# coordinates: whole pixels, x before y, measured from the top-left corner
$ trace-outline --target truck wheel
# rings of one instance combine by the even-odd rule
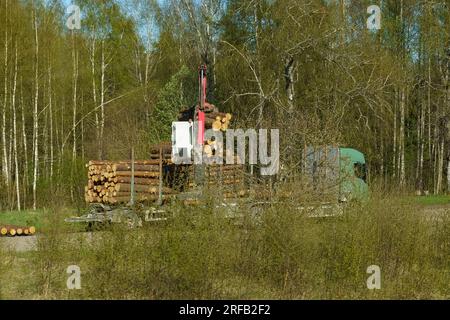
[[[86,227],[86,231],[89,232],[102,231],[106,229],[110,224],[106,222],[89,222]]]

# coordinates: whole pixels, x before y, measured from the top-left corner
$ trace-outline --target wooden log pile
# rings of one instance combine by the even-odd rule
[[[217,191],[224,198],[234,198],[243,197],[248,194],[245,184],[245,170],[244,165],[240,164],[229,165],[227,164],[212,164],[204,167],[205,172],[204,179],[204,186],[211,190],[213,192]],[[194,179],[196,167],[191,165],[189,168],[189,176],[188,187],[191,188],[195,186]]]
[[[91,161],[87,164],[88,170],[88,183],[85,189],[85,200],[89,203],[105,203],[109,204],[126,203],[131,200],[132,166],[131,161]],[[161,173],[164,169],[164,164],[154,158],[150,160],[140,160],[134,161],[134,192],[136,201],[155,201],[159,199],[160,181]],[[173,189],[162,186],[161,190],[163,195],[163,200],[174,193]]]
[[[225,132],[229,128],[232,118],[232,114],[229,113],[219,112],[217,107],[213,105],[207,104],[211,107],[205,109],[205,129],[211,129],[214,131],[221,131]],[[204,142],[203,150],[205,155],[208,157],[214,156],[216,150],[220,148],[215,141],[208,140]],[[191,107],[180,112],[178,118],[179,121],[194,121],[196,116],[195,111],[196,107]]]
[[[1,225],[0,228],[0,236],[27,236],[34,235],[36,232],[36,228],[33,226],[27,226],[7,225]]]
[[[205,113],[205,128],[207,129],[211,129],[214,131],[225,131],[228,129],[232,116],[230,113],[214,112],[210,112],[212,113]]]
[[[205,129],[212,129],[215,131],[226,131],[233,116],[229,113],[225,113],[217,111],[210,112],[205,112]],[[194,121],[195,116],[193,107],[180,112],[178,118],[179,121]]]
[[[165,142],[162,142],[158,144],[152,145],[150,148],[150,159],[155,160],[156,160],[160,159],[160,155],[161,156],[163,160],[169,162],[171,161],[172,151],[172,143],[169,141]]]

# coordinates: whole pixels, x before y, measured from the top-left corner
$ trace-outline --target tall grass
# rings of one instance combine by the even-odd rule
[[[176,205],[170,208],[174,218],[165,223],[131,230],[121,225],[114,226],[109,230],[92,234],[80,233],[68,234],[56,214],[49,214],[49,227],[39,241],[38,250],[31,259],[34,270],[32,275],[34,295],[44,298],[125,299],[253,299],[368,299],[419,298],[450,299],[450,228],[449,213],[433,218],[426,216],[416,205],[388,197],[374,198],[365,204],[348,206],[343,216],[330,218],[309,218],[296,209],[295,201],[289,201],[267,207],[259,225],[248,219],[238,222],[226,218],[210,206],[193,208]],[[82,273],[82,290],[66,290],[66,267],[73,264],[80,266]],[[366,285],[367,269],[371,264],[381,267],[381,290],[369,290]]]

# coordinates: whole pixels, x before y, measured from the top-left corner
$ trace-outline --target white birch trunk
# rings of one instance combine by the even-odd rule
[[[95,59],[96,41],[95,35],[92,40],[90,54],[91,69],[92,81],[92,92],[95,111],[95,120],[96,136],[97,142],[100,138],[100,130],[99,115],[97,109],[97,97],[96,78]]]
[[[14,154],[15,176],[16,194],[17,208],[19,212],[21,210],[20,187],[20,183],[19,168],[18,161],[17,138],[17,128],[16,105],[16,95],[18,66],[17,57],[17,45],[16,43],[15,54],[14,79],[13,82],[12,100],[13,122],[13,148]]]
[[[401,93],[400,115],[400,138],[399,136],[401,150],[400,151],[400,184],[402,187],[405,186],[405,103],[406,105],[405,98],[406,100],[405,94],[405,90],[406,89],[402,88]]]
[[[4,69],[4,98],[2,112],[2,171],[3,177],[6,185],[9,186],[10,181],[9,176],[8,159],[7,150],[6,127],[6,114],[8,98],[8,64],[8,25],[7,21],[8,1],[6,1],[5,18],[5,46]]]
[[[99,150],[100,156],[99,158],[102,159],[103,157],[103,139],[105,120],[104,104],[105,100],[105,76],[107,65],[105,58],[104,40],[102,40],[101,45],[101,99],[100,103],[101,105],[101,117],[100,136],[99,140],[100,146]]]
[[[73,66],[73,101],[72,127],[73,139],[72,160],[75,161],[77,153],[76,128],[77,103],[77,93],[78,71],[78,54],[76,48],[75,40],[74,36],[74,32],[72,30],[72,42],[73,46],[72,50]]]
[[[28,148],[26,128],[25,115],[23,96],[23,80],[21,76],[21,92],[20,97],[21,111],[22,133],[22,141],[24,161],[24,166],[23,189],[23,202],[24,204],[23,206],[25,209],[26,205],[27,189],[29,185],[29,177],[28,154]]]
[[[38,31],[37,22],[36,11],[34,11],[34,19],[35,41],[35,80],[34,78],[35,86],[34,104],[33,117],[33,136],[34,144],[33,142],[34,156],[33,181],[33,210],[36,210],[37,204],[37,187],[39,159],[39,143],[38,120],[38,110],[39,88],[39,50]],[[34,7],[34,1],[33,4]]]
[[[437,179],[436,194],[439,194],[442,190],[443,169],[444,149],[444,139],[441,139],[441,141],[438,150],[439,150],[438,161],[438,165],[437,172],[438,174]]]
[[[394,179],[395,181],[396,175],[397,170],[396,165],[397,137],[397,110],[396,106],[397,102],[397,94],[395,94],[394,110],[393,129],[393,171],[392,176]]]
[[[49,110],[50,116],[49,120],[50,132],[50,178],[51,182],[53,181],[54,163],[54,147],[53,126],[53,109],[52,88],[52,82],[51,65],[49,66],[48,75],[48,84],[49,106]]]

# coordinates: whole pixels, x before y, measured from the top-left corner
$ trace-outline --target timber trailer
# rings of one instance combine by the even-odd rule
[[[207,164],[196,161],[199,157],[212,157],[217,150],[222,150],[219,141],[212,141],[205,138],[205,131],[208,127],[214,131],[226,131],[232,115],[219,112],[217,107],[206,101],[206,66],[199,66],[199,99],[196,105],[180,112],[178,120],[172,123],[172,140],[151,147],[149,160],[135,160],[133,148],[131,152],[131,159],[126,161],[90,161],[88,165],[89,171],[89,182],[86,188],[86,201],[89,205],[85,215],[65,219],[71,223],[87,223],[89,227],[113,223],[126,223],[131,227],[141,226],[143,221],[150,222],[163,221],[170,218],[169,204],[174,201],[187,205],[206,206],[213,197],[215,209],[224,211],[227,217],[242,217],[241,212],[249,212],[258,218],[263,208],[274,203],[270,192],[264,192],[264,184],[260,184],[261,179],[255,178],[253,166],[242,163],[238,157],[234,157],[236,163],[231,164],[213,163]],[[302,170],[320,200],[320,204],[310,205],[298,204],[297,208],[301,211],[306,211],[309,216],[327,216],[341,214],[345,203],[354,199],[363,200],[369,195],[366,180],[366,164],[364,154],[354,149],[331,146],[309,146],[304,150]],[[265,179],[267,188],[272,187],[274,178]],[[325,193],[332,196],[324,198]]]

